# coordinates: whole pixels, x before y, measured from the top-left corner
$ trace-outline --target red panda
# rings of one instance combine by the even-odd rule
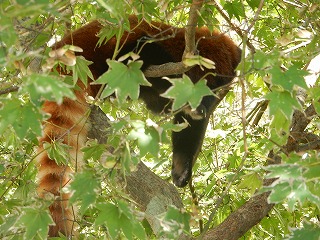
[[[85,120],[90,106],[86,101],[85,94],[95,97],[98,93],[100,86],[94,85],[82,86],[80,90],[75,90],[76,100],[65,98],[62,104],[48,101],[44,103],[43,110],[51,116],[44,125],[44,135],[40,140],[38,161],[39,195],[44,198],[49,192],[56,197],[54,202],[50,207],[50,211],[56,226],[51,226],[49,230],[49,236],[57,236],[59,232],[69,236],[73,235],[74,211],[68,204],[70,194],[63,191],[64,187],[69,184],[72,171],[70,167],[57,165],[55,161],[49,158],[43,144],[59,140],[70,146],[70,159],[66,159],[73,165],[81,165],[81,149],[85,144],[89,127]],[[185,30],[181,28],[176,28],[166,24],[157,22],[148,23],[144,21],[139,21],[134,15],[129,18],[131,30],[124,33],[121,39],[122,48],[118,55],[119,57],[129,52],[139,50],[140,58],[143,62],[142,71],[151,65],[158,65],[170,62],[177,62],[181,61],[185,45]],[[190,179],[192,174],[192,168],[200,150],[208,122],[215,100],[214,96],[204,97],[198,110],[204,114],[200,119],[182,111],[174,115],[174,122],[179,123],[188,120],[189,126],[181,131],[172,133],[172,141],[173,155],[172,172],[173,182],[179,187],[184,187]],[[230,83],[235,75],[235,69],[241,60],[241,51],[232,40],[225,35],[217,32],[210,32],[208,28],[196,28],[197,51],[200,55],[215,62],[215,70],[201,70],[199,66],[195,66],[186,73],[194,83],[198,81],[208,72],[214,73],[206,76],[208,86],[213,90]],[[101,46],[97,44],[100,39],[97,35],[103,26],[96,20],[65,36],[60,42],[54,44],[53,49],[58,49],[66,45],[72,45],[80,47],[84,52],[76,53],[93,62],[89,67],[95,80],[109,69],[106,60],[113,57],[117,39],[112,38]],[[140,97],[145,103],[148,109],[156,113],[168,112],[170,108],[170,100],[161,96],[171,85],[169,81],[156,77],[147,80],[153,85],[140,87]],[[150,39],[154,40],[145,44]]]

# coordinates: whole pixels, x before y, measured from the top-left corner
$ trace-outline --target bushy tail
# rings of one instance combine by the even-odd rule
[[[72,236],[75,223],[75,211],[68,203],[71,194],[65,190],[71,180],[71,173],[78,171],[81,166],[82,156],[80,149],[84,146],[86,140],[88,128],[86,121],[89,108],[83,96],[78,93],[77,100],[65,99],[61,105],[54,102],[47,101],[44,105],[44,111],[51,115],[44,125],[44,135],[40,140],[40,145],[38,151],[39,154],[37,158],[38,168],[38,178],[39,180],[38,193],[41,198],[49,198],[53,196],[55,200],[50,207],[51,214],[56,226],[50,226],[49,233],[49,237],[58,236],[59,231],[67,236]],[[56,160],[50,158],[46,147],[51,146],[44,143],[59,142],[68,145],[68,151],[64,160],[68,164],[57,164]]]

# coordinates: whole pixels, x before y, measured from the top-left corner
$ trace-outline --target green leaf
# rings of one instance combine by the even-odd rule
[[[189,223],[190,219],[190,215],[186,212],[182,210],[180,210],[173,206],[169,206],[168,210],[164,216],[161,220],[160,223],[162,227],[162,231],[160,232],[160,236],[162,236],[166,238],[167,239],[177,239],[182,230],[185,234],[190,232],[190,227]]]
[[[283,113],[280,109],[274,115],[270,124],[270,137],[272,140],[273,141],[280,145],[282,145],[286,142],[289,135],[289,130],[291,123],[291,119],[288,119]]]
[[[183,75],[183,77],[181,78],[169,79],[173,86],[172,86],[164,93],[161,96],[175,100],[174,101],[172,106],[172,110],[174,111],[180,108],[189,103],[192,108],[192,109],[196,109],[199,105],[200,104],[203,97],[209,95],[213,95],[212,91],[210,89],[206,84],[206,80],[201,80],[195,84],[193,84],[193,83],[187,75]]]
[[[299,102],[296,97],[291,94],[287,91],[281,91],[283,92],[277,91],[273,91],[265,96],[266,99],[270,100],[269,105],[269,111],[271,116],[277,117],[276,113],[277,114],[279,110],[283,113],[286,118],[290,120],[294,111],[294,109],[302,109],[302,108]]]
[[[91,142],[87,144],[89,145],[85,147],[80,150],[84,153],[83,159],[84,161],[89,159],[98,160],[100,159],[102,155],[106,150],[106,146],[103,144],[99,144],[95,141],[91,141]]]
[[[140,221],[137,220],[128,207],[124,202],[118,201],[117,205],[110,203],[97,204],[97,208],[100,210],[100,214],[97,217],[95,223],[96,225],[100,225],[105,224],[112,239],[118,239],[118,237],[121,232],[125,235],[126,239],[133,239],[133,234],[140,239],[146,239],[145,233]]]
[[[258,8],[259,4],[260,4],[260,0],[246,0],[248,4],[253,10],[257,8]]]
[[[101,225],[106,224],[108,228],[108,231],[112,239],[116,239],[118,235],[118,230],[121,229],[121,224],[119,223],[120,215],[117,206],[111,203],[104,203],[102,204],[97,204],[96,207],[100,210],[100,214],[96,217],[95,225]]]
[[[107,84],[101,95],[101,99],[109,96],[115,92],[117,98],[120,103],[122,103],[129,97],[134,100],[138,99],[139,94],[140,90],[140,85],[147,86],[151,85],[146,79],[141,71],[142,61],[131,61],[126,65],[120,62],[114,61],[109,59],[107,62],[109,66],[109,70],[97,79],[96,83],[101,84]]]
[[[80,200],[81,203],[80,212],[82,214],[91,206],[95,203],[97,196],[97,192],[100,186],[100,182],[91,171],[87,170],[84,170],[84,171],[75,175],[75,179],[72,181],[71,185],[71,189],[74,190],[73,194],[70,199],[70,203],[73,203],[79,200]]]
[[[20,215],[16,214],[7,216],[6,214],[5,221],[0,225],[0,237],[4,236],[9,233],[10,233],[11,230],[15,228],[14,227],[19,219]],[[6,213],[7,214],[7,210],[9,209],[6,209],[5,214],[3,214],[3,217]],[[11,206],[6,205],[7,208]]]
[[[96,35],[99,37],[99,41],[98,41],[97,45],[100,46],[106,43],[113,37],[117,34],[120,29],[120,28],[115,27],[116,23],[112,23],[114,24],[105,24],[98,34]]]
[[[159,133],[153,126],[149,127],[142,121],[132,121],[131,124],[133,128],[129,133],[127,137],[130,140],[138,140],[138,144],[140,151],[141,156],[143,156],[149,152],[150,153],[155,156],[157,156],[159,152],[159,143],[160,139],[159,137]]]
[[[0,21],[0,38],[2,43],[1,46],[15,46],[19,38],[16,32],[15,30],[14,32],[14,27],[13,22],[11,18],[6,16],[5,14],[1,14]],[[7,61],[10,61],[8,58]]]
[[[33,131],[36,135],[40,136],[42,132],[41,123],[43,117],[39,110],[33,106],[30,102],[25,104],[18,99],[5,99],[1,102],[4,104],[0,112],[0,135],[11,125],[20,139],[24,139],[29,131]]]
[[[21,224],[25,226],[26,231],[24,234],[24,239],[33,239],[37,237],[37,235],[41,239],[47,239],[48,229],[49,231],[49,225],[53,224],[53,221],[50,215],[47,210],[45,210],[37,208],[25,208],[23,214],[19,220],[17,221]]]
[[[33,103],[38,106],[42,103],[43,100],[47,100],[54,101],[61,105],[64,97],[67,97],[71,99],[75,99],[75,95],[71,89],[70,90],[71,86],[63,82],[58,78],[51,75],[37,74],[33,74],[28,76],[26,80],[26,85],[22,88],[22,92],[30,95],[30,98]]]
[[[256,69],[261,70],[269,68],[271,66],[279,65],[280,54],[279,51],[275,50],[270,53],[266,53],[261,51],[257,51],[254,55],[254,66]],[[265,74],[264,71],[263,74]]]
[[[277,85],[282,87],[285,91],[291,92],[293,91],[295,86],[298,86],[305,89],[309,88],[307,86],[304,78],[308,73],[307,71],[299,69],[298,68],[297,66],[293,65],[286,71],[282,71],[279,66],[275,66],[269,71],[272,75],[271,82],[272,80],[273,85]]]
[[[313,203],[320,207],[320,197],[313,194],[309,189],[307,185],[307,179],[304,178],[303,173],[305,170],[305,168],[297,164],[283,164],[279,165],[271,165],[265,168],[269,173],[266,178],[277,178],[272,184],[271,186],[267,186],[263,187],[261,191],[265,192],[271,190],[271,192],[268,198],[269,202],[274,203],[279,203],[287,200],[289,210],[294,212],[296,202],[299,202],[301,206],[308,200]]]
[[[0,108],[0,133],[3,134],[3,133],[9,126],[14,124],[18,118],[20,113],[21,102],[17,99],[4,99],[2,100],[3,106],[1,110]]]
[[[82,56],[77,56],[76,60],[76,64],[73,66],[71,66],[71,68],[73,75],[73,80],[75,85],[79,79],[83,82],[86,87],[88,82],[88,77],[93,80],[94,78],[88,66],[92,64],[92,62],[87,60]]]
[[[225,3],[224,8],[227,11],[230,18],[233,18],[234,15],[240,22],[240,17],[245,17],[245,14],[243,6],[240,0],[235,0],[231,2],[229,2],[229,1]]]
[[[44,142],[44,147],[46,150],[50,159],[54,160],[58,165],[68,165],[69,162],[70,164],[71,157],[69,153],[70,148],[72,148],[69,145],[65,144],[58,140],[55,140],[50,143]]]
[[[320,229],[319,225],[313,224],[314,223],[303,222],[303,227],[299,229],[293,229],[290,235],[283,239],[298,240],[306,239],[311,240],[319,240],[320,238]]]
[[[252,195],[258,188],[259,190],[262,185],[262,180],[257,172],[253,172],[252,173],[242,176],[242,180],[240,184],[239,183],[239,188],[247,188],[250,192]]]
[[[280,178],[280,180],[284,180],[295,179],[301,176],[302,172],[302,170],[300,166],[299,165],[291,164],[284,164],[280,165],[271,165],[267,167],[268,171],[270,171],[270,172],[267,176],[267,178]]]

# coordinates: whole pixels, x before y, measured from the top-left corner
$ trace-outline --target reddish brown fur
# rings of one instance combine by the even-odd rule
[[[74,216],[72,208],[66,203],[71,194],[60,191],[70,182],[70,174],[74,171],[69,166],[58,166],[55,161],[50,159],[43,147],[43,143],[61,140],[70,146],[70,160],[73,166],[76,164],[81,166],[81,155],[80,148],[84,146],[87,134],[88,127],[85,123],[86,115],[89,110],[88,105],[85,100],[85,94],[96,95],[99,86],[87,86],[87,89],[81,92],[76,92],[77,98],[76,102],[66,98],[60,106],[54,102],[47,101],[44,105],[44,111],[50,114],[51,116],[44,125],[44,135],[40,140],[41,144],[39,148],[38,166],[39,170],[39,185],[38,192],[41,197],[53,196],[55,200],[50,209],[51,214],[55,222],[55,226],[50,227],[49,236],[58,236],[58,231],[70,237],[73,234]],[[146,52],[145,61],[146,65],[158,64],[158,58],[165,62],[168,57],[172,61],[180,61],[184,50],[184,29],[179,29],[160,23],[152,23],[152,25],[145,22],[138,23],[137,18],[132,16],[130,22],[132,31],[130,33],[126,32],[121,40],[121,44],[131,47],[128,50],[124,49],[122,54],[132,50],[136,46],[139,39],[146,36],[156,39],[167,38],[166,40],[154,42],[163,49],[170,55],[154,56],[150,53]],[[240,59],[240,53],[238,49],[230,39],[224,35],[214,32],[213,34],[206,28],[201,28],[196,30],[197,39],[201,38],[198,42],[198,48],[199,54],[212,60],[216,63],[216,73],[228,76],[228,78],[207,76],[208,86],[212,89],[221,86],[230,81],[234,75],[234,70]],[[97,21],[93,21],[62,39],[59,43],[55,44],[53,48],[57,49],[67,44],[78,46],[83,49],[82,56],[94,63],[90,67],[95,79],[107,70],[106,59],[112,58],[116,42],[114,38],[107,43],[97,48],[97,43],[99,39],[96,35],[101,30],[101,24]],[[195,83],[205,74],[199,67],[195,67],[187,73]],[[158,79],[148,79],[156,88],[154,91],[161,93],[167,89],[169,85],[163,81],[159,84]],[[177,169],[177,173],[184,174],[185,163],[182,161],[176,163]],[[149,97],[153,97],[153,92],[150,96],[147,89],[145,95],[141,95],[148,105]],[[155,106],[159,102],[168,100],[159,99],[155,99]],[[162,112],[163,109],[155,109],[156,112]],[[177,159],[181,158],[181,154],[177,153]],[[192,159],[187,162],[192,167]],[[202,139],[199,139],[199,143],[201,148]],[[192,154],[191,158],[195,157],[196,153]],[[186,183],[179,183],[179,187]],[[188,148],[188,146],[183,146],[183,148]],[[151,58],[150,62],[146,62]]]
[[[81,118],[85,118],[88,107],[82,95],[76,102],[69,99],[65,99],[61,106],[54,102],[47,101],[44,105],[43,110],[52,115],[44,125],[44,136],[40,139],[41,145],[38,150],[39,154],[38,159],[38,175],[39,181],[38,192],[40,197],[47,198],[51,196],[56,199],[49,209],[56,225],[49,228],[49,236],[58,236],[59,232],[71,237],[75,218],[73,210],[68,205],[68,200],[70,197],[70,193],[62,193],[61,191],[70,181],[70,174],[73,172],[69,166],[57,165],[55,161],[51,160],[48,156],[42,145],[45,142],[60,141],[71,146],[70,153],[70,160],[73,166],[78,165],[77,161],[81,161],[81,154],[78,150],[84,146],[88,127],[85,124],[85,119],[81,121]],[[79,156],[76,157],[71,154],[74,153]]]

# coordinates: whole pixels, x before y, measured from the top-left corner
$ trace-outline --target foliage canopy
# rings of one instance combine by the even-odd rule
[[[74,193],[70,201],[79,206],[80,238],[101,239],[106,235],[111,239],[154,239],[160,237],[175,239],[182,233],[196,237],[203,233],[204,238],[213,227],[222,228],[221,223],[257,193],[270,192],[267,203],[275,203],[273,209],[256,225],[250,225],[242,239],[320,239],[320,168],[319,143],[320,87],[319,83],[320,59],[320,5],[318,0],[279,1],[275,0],[216,0],[205,2],[199,13],[198,25],[216,29],[230,35],[243,49],[243,59],[238,69],[239,77],[212,117],[199,158],[195,166],[192,187],[178,190],[183,203],[183,209],[172,206],[153,217],[158,221],[154,226],[150,219],[154,209],[166,200],[154,198],[147,206],[139,206],[119,182],[119,176],[129,176],[141,160],[165,181],[170,179],[170,157],[169,131],[182,129],[184,124],[174,126],[170,121],[170,115],[166,118],[151,115],[137,99],[140,85],[149,84],[140,70],[141,62],[133,61],[127,64],[109,59],[110,70],[97,81],[109,85],[102,93],[103,98],[116,91],[117,99],[106,101],[87,99],[94,105],[98,105],[110,118],[107,143],[89,140],[83,151],[86,164],[83,171],[75,176],[70,187]],[[68,32],[73,30],[96,18],[102,19],[120,27],[106,29],[100,33],[101,43],[114,36],[120,37],[128,27],[128,16],[133,13],[148,20],[164,21],[177,26],[186,26],[191,1],[173,0],[161,0],[134,1],[114,0],[84,1],[2,0],[0,4],[0,181],[0,236],[5,239],[45,239],[52,220],[47,210],[51,199],[39,199],[36,192],[35,148],[41,135],[41,124],[47,117],[40,109],[45,99],[61,103],[64,97],[74,98],[73,89],[78,78],[86,83],[88,77],[93,78],[88,67],[90,62],[72,55],[64,59],[52,55],[48,46]],[[164,96],[175,99],[176,109],[188,102],[195,109],[200,99],[193,98],[195,92],[202,96],[210,94],[202,81],[193,86],[187,77],[183,75]],[[46,146],[50,155],[64,165],[68,147],[57,140]],[[61,77],[50,68],[60,63],[67,71],[73,71],[73,76]],[[130,79],[119,86],[117,78]],[[274,179],[272,183],[263,186],[264,179]],[[112,76],[113,81],[107,81],[105,76]],[[113,155],[105,150],[113,148]],[[127,96],[134,100],[128,103]]]

